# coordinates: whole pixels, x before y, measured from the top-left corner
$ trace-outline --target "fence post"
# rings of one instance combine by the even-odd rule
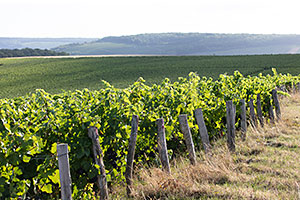
[[[240,101],[241,105],[240,110],[241,108],[241,124],[242,140],[245,140],[246,139],[247,125],[246,110],[246,108],[245,99],[241,99]]]
[[[255,114],[254,106],[253,101],[253,99],[250,99],[249,103],[250,113],[250,121],[252,125],[252,127],[257,128],[257,122]]]
[[[71,184],[72,186],[70,171],[69,163],[68,150],[68,144],[57,144],[57,152],[59,171],[61,187],[61,199],[64,200],[70,200],[72,199],[72,195]]]
[[[97,184],[100,191],[100,200],[108,199],[108,193],[106,176],[105,167],[103,161],[103,154],[102,150],[100,146],[99,137],[97,128],[92,126],[93,127],[88,128],[88,135],[91,139],[93,144],[93,151],[95,163],[96,164],[99,166],[100,170],[100,175],[97,176]]]
[[[274,106],[270,105],[269,110],[269,118],[271,123],[274,124],[275,123],[275,119],[274,114],[273,107]]]
[[[189,124],[188,126],[187,116],[186,114],[182,114],[178,116],[180,117],[179,118],[180,128],[184,136],[186,145],[189,153],[189,158],[192,165],[196,164],[196,156],[195,152],[194,145],[190,129]]]
[[[129,141],[129,145],[127,157],[127,163],[126,167],[125,176],[127,185],[127,189],[126,187],[128,197],[131,197],[132,195],[132,182],[133,164],[135,151],[137,135],[138,131],[138,121],[139,119],[137,115],[133,115],[132,120],[131,129],[131,133]]]
[[[165,133],[164,121],[161,117],[160,119],[157,119],[156,121],[158,128],[158,145],[159,155],[161,162],[163,170],[170,174],[170,168],[168,154],[167,150],[167,146],[166,142]]]
[[[227,129],[227,143],[228,147],[231,152],[235,152],[235,109],[232,101],[227,101],[226,104],[226,111]]]
[[[275,110],[277,119],[280,120],[281,118],[281,113],[280,106],[278,98],[277,92],[274,88],[272,91],[272,95],[275,106]]]
[[[268,102],[269,108],[268,109],[268,113],[270,121],[270,123],[274,124],[275,123],[275,119],[274,114],[273,107],[271,103],[271,99],[269,99]]]
[[[260,123],[261,127],[264,127],[264,122],[261,106],[261,98],[260,94],[257,94],[257,103],[256,101],[257,111],[258,119]]]
[[[203,145],[203,147],[205,151],[205,153],[209,153],[210,151],[210,145],[209,138],[206,126],[204,121],[202,109],[200,108],[199,108],[195,110],[195,116],[196,120],[199,130],[201,138]]]

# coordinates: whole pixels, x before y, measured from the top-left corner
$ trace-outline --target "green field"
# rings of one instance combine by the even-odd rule
[[[87,88],[92,89],[98,89],[104,87],[101,80],[106,80],[116,87],[124,88],[135,81],[140,77],[144,78],[148,84],[161,82],[166,77],[175,80],[179,77],[186,77],[190,71],[196,72],[201,76],[217,78],[219,74],[224,73],[232,74],[236,69],[245,75],[255,75],[259,73],[268,74],[272,74],[271,67],[276,68],[279,73],[290,73],[297,76],[300,72],[300,54],[297,55],[266,55],[244,56],[178,56],[128,57],[64,58],[34,58],[12,59],[0,59],[0,98],[7,98],[21,96],[34,91],[38,88],[42,88],[51,93],[58,93],[64,90],[71,90]]]

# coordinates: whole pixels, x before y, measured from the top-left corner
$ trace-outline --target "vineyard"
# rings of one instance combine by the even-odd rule
[[[125,182],[126,157],[131,129],[131,120],[133,115],[139,115],[139,123],[135,154],[135,165],[159,165],[157,141],[157,129],[156,120],[160,118],[164,119],[168,152],[170,160],[186,151],[183,134],[181,133],[178,118],[180,114],[187,114],[189,124],[195,146],[198,151],[202,150],[201,140],[194,116],[194,111],[198,108],[202,108],[204,119],[210,139],[216,139],[224,136],[227,130],[226,121],[226,101],[232,100],[237,109],[240,105],[240,100],[245,98],[246,104],[260,93],[263,116],[268,116],[269,107],[274,104],[271,94],[272,89],[285,88],[278,94],[289,95],[284,90],[299,88],[300,75],[296,76],[279,74],[273,69],[273,75],[244,76],[236,70],[233,75],[222,74],[216,79],[201,77],[191,72],[187,78],[179,78],[175,83],[166,78],[162,83],[149,86],[145,84],[145,80],[141,78],[135,83],[124,89],[118,89],[104,81],[106,88],[94,91],[85,89],[53,95],[41,90],[26,96],[12,99],[0,99],[1,112],[0,133],[0,198],[9,199],[19,198],[56,199],[60,197],[60,186],[56,153],[57,143],[67,143],[70,147],[69,151],[70,167],[72,182],[73,198],[93,199],[97,190],[96,181],[100,168],[94,164],[91,146],[92,142],[88,135],[88,127],[95,126],[99,131],[99,139],[104,156],[108,185]],[[236,128],[240,128],[240,120],[238,116],[235,124]],[[240,115],[240,110],[236,109],[236,116]]]

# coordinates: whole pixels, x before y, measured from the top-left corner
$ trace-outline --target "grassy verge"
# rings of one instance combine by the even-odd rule
[[[269,124],[262,128],[256,130],[249,128],[246,141],[243,141],[238,137],[236,142],[237,148],[236,154],[232,155],[228,153],[225,139],[221,140],[215,141],[213,145],[213,154],[209,157],[205,156],[202,152],[198,152],[198,163],[194,166],[190,165],[187,159],[182,157],[172,161],[171,175],[167,175],[158,168],[154,167],[148,168],[139,166],[134,181],[134,199],[259,199],[300,199],[300,124],[300,95],[298,94],[288,98],[281,99],[282,113],[282,120],[274,125]],[[119,186],[112,189],[112,194],[115,199],[125,198],[125,188]]]

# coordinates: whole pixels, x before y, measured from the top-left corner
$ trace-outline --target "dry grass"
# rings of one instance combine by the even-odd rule
[[[221,140],[216,142],[213,147],[213,151],[211,156],[205,156],[201,151],[198,155],[198,161],[196,165],[190,165],[186,158],[182,158],[172,161],[171,176],[157,168],[141,169],[137,172],[134,188],[135,194],[133,199],[255,199],[259,200],[268,199],[300,199],[300,191],[299,191],[300,179],[300,94],[291,97],[281,99],[282,115],[282,120],[274,125],[269,124],[262,128],[256,130],[249,128],[246,141],[243,141],[237,138],[236,145],[237,149],[234,155],[228,153],[225,140]]]

